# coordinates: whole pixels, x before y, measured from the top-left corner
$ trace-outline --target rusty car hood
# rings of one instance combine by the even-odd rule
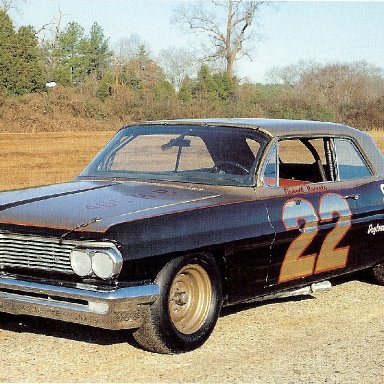
[[[112,226],[118,223],[141,219],[210,205],[221,196],[216,192],[186,185],[171,186],[166,184],[131,182],[116,182],[84,181],[80,180],[66,183],[21,190],[2,192],[0,196],[0,229],[10,225],[47,228],[67,230],[105,232]]]

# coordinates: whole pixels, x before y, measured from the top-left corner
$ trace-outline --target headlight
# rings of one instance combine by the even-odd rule
[[[113,249],[108,249],[106,250],[97,250],[94,254],[92,258],[92,267],[93,271],[99,278],[104,279],[109,279],[115,276],[120,272],[122,264],[122,258],[120,254]]]
[[[89,254],[86,250],[77,249],[73,249],[70,255],[70,257],[71,265],[74,272],[78,275],[82,277],[88,276],[92,274],[92,263],[91,258]]]
[[[92,244],[92,246],[84,248],[76,248],[71,251],[70,258],[72,268],[75,273],[80,276],[83,277],[89,276],[93,274],[104,280],[110,279],[118,275],[121,271],[123,260],[121,254],[112,243],[111,247],[103,245],[102,247],[98,247],[99,244]]]

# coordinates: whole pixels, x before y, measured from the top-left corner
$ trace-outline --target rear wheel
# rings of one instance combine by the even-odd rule
[[[372,273],[374,278],[378,284],[383,285],[384,285],[384,263],[380,263],[382,264],[379,264],[374,267],[373,266]]]
[[[221,307],[221,284],[219,270],[213,258],[206,254],[198,254],[179,257],[170,261],[159,273],[156,282],[160,287],[160,295],[156,302],[152,305],[142,325],[134,334],[136,341],[146,349],[156,352],[165,353],[178,353],[192,350],[202,345],[210,335],[216,323]]]

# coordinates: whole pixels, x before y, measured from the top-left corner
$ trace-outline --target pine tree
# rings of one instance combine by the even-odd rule
[[[217,85],[211,72],[207,64],[203,64],[199,70],[196,83],[192,91],[193,97],[209,101],[217,101],[218,99]]]
[[[77,22],[70,22],[59,36],[58,41],[58,45],[53,54],[55,58],[56,67],[53,72],[55,81],[65,85],[77,85],[82,83],[88,75],[93,75],[95,78],[100,80],[105,71],[108,66],[109,60],[112,54],[109,48],[109,42],[105,37],[102,28],[96,23],[93,24],[90,30],[89,36],[85,35],[84,30]]]
[[[41,90],[44,88],[45,80],[43,76],[43,69],[40,63],[40,54],[38,46],[38,40],[32,27],[21,27],[16,35],[17,43],[15,54],[16,58],[15,63],[15,69],[17,73],[17,77],[14,84],[14,93],[21,94],[33,92]]]
[[[181,84],[180,89],[178,93],[178,97],[183,103],[187,103],[192,101],[193,97],[192,93],[192,89],[193,83],[191,79],[187,76],[183,79],[183,80]]]
[[[91,27],[89,35],[81,41],[80,46],[81,51],[83,56],[86,61],[86,71],[88,75],[92,74],[95,78],[100,79],[104,73],[108,65],[109,60],[112,55],[112,53],[109,48],[109,42],[107,38],[105,38],[104,33],[102,27],[95,23]]]
[[[59,83],[65,85],[72,85],[81,82],[84,77],[85,67],[83,58],[81,56],[81,47],[80,49],[81,42],[84,36],[84,30],[77,22],[71,22],[66,27],[64,31],[60,33],[57,47],[53,53],[56,62],[58,63],[53,72],[54,80]]]
[[[10,18],[5,12],[0,10],[0,90],[7,91],[11,88],[14,81],[16,74],[14,70],[14,55],[13,53],[16,46],[16,37],[14,29],[12,22]]]
[[[37,91],[43,89],[44,85],[44,81],[42,69],[40,65],[40,57],[37,38],[32,27],[21,27],[18,32],[15,32],[12,22],[8,15],[4,12],[0,10],[0,87],[9,94],[17,95]]]

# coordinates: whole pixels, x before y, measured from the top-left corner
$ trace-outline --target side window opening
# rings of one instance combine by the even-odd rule
[[[315,183],[331,181],[340,181],[357,179],[371,176],[372,173],[366,161],[352,140],[346,138],[342,138],[322,137],[324,138],[300,138],[280,140],[271,150],[266,161],[264,169],[263,180],[263,184],[271,187],[276,186],[286,187],[309,183]]]
[[[323,182],[333,180],[329,165],[330,161],[329,154],[327,156],[327,149],[326,145],[327,139],[323,138],[316,138],[312,139],[306,138],[300,138],[296,139],[281,140],[279,143],[279,182],[281,186],[288,185],[293,185],[305,183],[310,183]]]

